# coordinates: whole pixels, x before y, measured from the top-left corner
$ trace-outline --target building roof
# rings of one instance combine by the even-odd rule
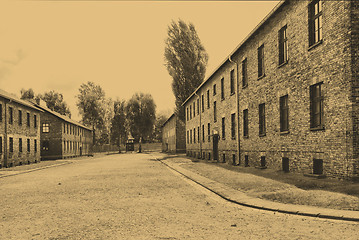
[[[174,112],[162,125],[163,128],[166,123],[167,125],[167,121],[168,123],[172,117],[173,118],[175,115],[175,114]]]
[[[198,90],[210,80],[226,62],[230,62],[230,58],[250,39],[267,21],[271,18],[284,3],[288,1],[289,0],[281,0],[266,16],[247,36],[247,37],[243,39],[240,43],[221,63],[217,68],[215,68],[213,72],[208,76],[206,80],[201,83],[194,91],[182,104],[182,106],[184,106],[188,100],[192,98]]]
[[[40,104],[32,103],[33,104],[44,111],[49,113],[69,123],[79,126],[88,130],[92,131],[92,129],[74,120],[73,120],[67,116],[61,114],[50,109],[45,106]]]
[[[0,97],[4,98],[17,103],[33,109],[38,111],[43,112],[43,110],[42,110],[28,102],[29,101],[23,100],[21,99],[14,94],[10,93],[7,92],[1,89],[0,90]]]

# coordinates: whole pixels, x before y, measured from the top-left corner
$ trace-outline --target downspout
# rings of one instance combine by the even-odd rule
[[[199,144],[200,156],[202,159],[202,140],[203,136],[201,136],[202,129],[201,122],[201,113],[202,111],[200,110],[201,102],[199,106],[197,106],[197,109],[199,109],[199,128],[200,130],[198,136],[199,134],[199,141],[200,139]],[[200,103],[201,100],[196,91],[195,94],[198,98]]]
[[[237,86],[236,96],[237,114],[237,128],[238,142],[237,146],[238,158],[238,164],[236,165],[239,165],[241,159],[240,142],[240,126],[239,121],[240,123],[239,116],[239,85],[238,68],[238,63],[232,60],[230,55],[228,59],[230,62],[235,64],[236,66],[236,88]]]
[[[7,137],[7,111],[6,98],[4,102],[5,103],[4,108],[5,106],[4,117],[4,124],[5,122],[4,129],[4,167],[7,167],[8,163],[8,149],[7,142],[8,144]]]

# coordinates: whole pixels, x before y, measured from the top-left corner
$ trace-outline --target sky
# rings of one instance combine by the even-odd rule
[[[173,111],[175,99],[171,87],[172,80],[164,65],[164,51],[168,25],[173,21],[180,19],[194,24],[200,39],[208,54],[207,76],[218,66],[276,5],[279,1],[14,1],[2,1],[0,5],[0,89],[20,95],[20,89],[32,88],[36,94],[52,90],[62,93],[66,102],[69,106],[74,120],[81,120],[76,105],[76,95],[81,84],[91,81],[101,86],[109,98],[128,100],[136,92],[150,93],[153,97],[159,113],[169,114]]]

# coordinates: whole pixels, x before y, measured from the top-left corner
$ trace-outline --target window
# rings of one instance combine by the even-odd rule
[[[242,62],[242,87],[244,88],[248,86],[248,82],[247,69],[247,58],[245,58]]]
[[[230,87],[231,95],[235,93],[235,83],[234,74],[234,70],[231,70],[230,73]]]
[[[320,128],[321,129],[325,128],[324,127],[324,111],[323,100],[324,98],[322,94],[322,83],[317,83],[319,84],[312,85],[310,88],[310,127],[316,129]]]
[[[216,102],[215,100],[213,109],[214,113],[214,122],[217,122],[217,113],[216,106]]]
[[[201,98],[201,102],[202,104],[201,103],[202,107],[202,112],[204,112],[204,96],[202,93]]]
[[[286,95],[281,97],[280,98],[280,131],[283,132],[288,131],[289,129],[289,122],[288,99],[288,95]]]
[[[30,113],[27,113],[27,126],[30,127]]]
[[[2,142],[2,137],[0,137],[0,153],[4,152],[3,151],[2,146],[3,145]]]
[[[69,125],[67,123],[66,126],[67,132],[65,133],[69,134]]]
[[[221,81],[221,99],[223,100],[225,96],[224,95],[224,78],[222,78]]]
[[[198,143],[200,142],[200,128],[198,125],[197,129],[197,133]]]
[[[189,131],[187,131],[187,144],[189,144]]]
[[[64,126],[63,130],[64,128],[64,133],[66,133],[66,124],[64,122],[63,126]],[[187,121],[188,119],[188,111],[187,112]],[[186,109],[188,110],[188,108]]]
[[[21,125],[22,125],[22,111],[20,110],[18,110],[18,124]]]
[[[260,164],[261,168],[266,168],[266,160],[265,156],[261,156],[261,160]]]
[[[284,172],[288,173],[289,171],[289,158],[285,157],[282,157],[282,168],[283,172]]]
[[[187,116],[187,122],[189,119],[189,110],[187,106],[186,111],[187,115],[186,113]],[[65,132],[65,131],[64,130],[64,132]]]
[[[210,123],[208,123],[208,142],[210,142],[210,138],[211,132],[210,127]]]
[[[9,124],[13,124],[13,108],[11,107],[9,107]]]
[[[196,143],[196,128],[194,128],[193,131],[193,143]]]
[[[279,50],[279,65],[281,65],[287,62],[288,60],[288,51],[287,34],[287,26],[285,26],[279,30]]]
[[[193,117],[195,117],[195,112],[196,114],[195,108],[196,110],[195,104],[195,100],[193,103]]]
[[[44,140],[43,142],[42,140],[42,150],[47,151],[49,150],[49,141],[48,140]],[[66,147],[65,140],[64,142],[65,152],[67,148]]]
[[[317,174],[319,175],[323,174],[323,160],[321,159],[313,159],[313,174]]]
[[[23,146],[22,142],[22,138],[19,138],[19,151],[21,154],[22,150],[22,144]]]
[[[34,128],[37,128],[37,117],[38,116],[34,115]]]
[[[258,49],[258,77],[260,77],[264,76],[264,45],[261,45]]]
[[[30,139],[27,139],[27,152],[30,152]]]
[[[207,90],[207,108],[210,108],[210,92],[211,91]]]
[[[192,119],[192,105],[190,105],[190,119]]]
[[[249,137],[249,127],[248,124],[249,126],[248,122],[249,124],[248,119],[249,121],[248,116],[248,109],[244,109],[246,110],[243,110],[243,136],[245,137]]]
[[[34,139],[34,152],[37,152],[37,141],[38,140]]]
[[[200,113],[200,102],[199,104],[200,101],[198,97],[197,102],[197,115],[201,114]]]
[[[224,141],[225,137],[225,117],[223,117],[222,120],[222,138]]]
[[[236,126],[235,113],[231,114],[231,138],[234,139],[235,139],[236,133]]]
[[[2,111],[2,104],[0,104],[0,123],[2,120],[2,114],[3,116]]]
[[[217,95],[216,94],[216,84],[214,84],[213,87],[213,96]]]
[[[43,123],[42,126],[42,132],[45,133],[49,133],[49,123]]]
[[[309,13],[308,14],[309,18],[308,22],[309,28],[309,46],[311,46],[322,41],[322,1],[320,0],[314,0],[311,4],[309,4],[308,9]]]
[[[12,154],[13,150],[13,139],[11,136],[9,139],[9,152],[11,152]]]
[[[202,127],[202,142],[205,142],[205,128],[203,124]]]
[[[266,126],[265,119],[265,104],[263,103],[264,104],[259,104],[259,134],[260,136],[264,136],[266,132],[266,128],[265,124]]]

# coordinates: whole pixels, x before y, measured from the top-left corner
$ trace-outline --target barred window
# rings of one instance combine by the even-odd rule
[[[233,68],[230,72],[230,87],[231,95],[235,93],[235,80],[234,71]]]
[[[22,138],[19,138],[19,151],[21,154],[22,150],[22,144],[23,146],[22,142]]]
[[[207,90],[207,108],[210,108],[210,92],[211,91]]]
[[[21,125],[22,125],[22,111],[20,110],[18,110],[18,124]]]
[[[288,95],[286,95],[281,97],[280,98],[280,130],[281,132],[288,131],[289,129],[289,122],[288,99]]]
[[[205,128],[203,124],[202,127],[202,142],[205,142]]]
[[[288,50],[287,33],[287,26],[285,26],[279,30],[279,65],[286,63],[288,60]]]
[[[266,131],[266,127],[265,114],[265,103],[261,104],[259,104],[259,135],[261,136],[265,135]]]
[[[224,91],[224,78],[221,78],[221,99],[223,100],[225,98]]]
[[[27,152],[30,152],[30,148],[31,150],[30,145],[30,139],[27,139]]]
[[[13,124],[13,108],[11,107],[9,107],[9,124]]]
[[[223,117],[222,120],[222,139],[225,139],[225,117]]]
[[[265,71],[264,64],[264,45],[261,45],[258,49],[258,77],[260,77],[264,76],[264,69]]]
[[[248,109],[244,109],[246,110],[243,110],[243,135],[244,137],[248,137],[249,135],[249,128]]]
[[[217,95],[216,94],[216,84],[214,84],[213,87],[213,96]]]
[[[231,138],[234,139],[235,139],[236,135],[236,126],[235,113],[231,114]]]
[[[30,113],[27,113],[27,126],[30,127]]]
[[[213,116],[214,114],[214,122],[217,122],[217,114],[216,101],[214,101],[213,114],[214,112]]]
[[[211,132],[210,127],[210,123],[208,123],[208,142],[210,142],[210,138]]]
[[[247,69],[247,58],[245,58],[242,62],[242,87],[244,88],[248,86],[248,82]]]

